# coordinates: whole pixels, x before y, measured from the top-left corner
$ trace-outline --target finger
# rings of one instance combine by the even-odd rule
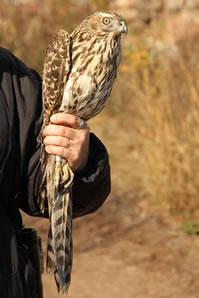
[[[47,145],[46,147],[45,145],[45,150],[46,150],[48,154],[53,155],[59,156],[63,158],[68,161],[70,165],[73,165],[73,162],[70,161],[74,159],[74,156],[73,158],[74,153],[69,150],[68,148],[60,147],[62,146]]]
[[[71,153],[69,149],[61,146],[50,145],[46,145],[48,146],[45,146],[45,149],[49,155],[50,154],[57,155],[63,158],[68,160],[69,158],[70,160],[71,154]]]
[[[79,129],[82,121],[80,118],[74,115],[70,114],[60,113],[56,113],[58,114],[55,114],[50,118],[51,122],[55,124],[69,126],[76,129]]]
[[[57,146],[61,146],[67,148],[69,148],[71,144],[71,140],[67,138],[58,136],[48,136],[44,138],[44,141],[43,141],[46,146],[51,145]]]
[[[56,136],[65,137],[69,139],[73,139],[75,137],[74,130],[73,128],[72,130],[72,128],[60,125],[56,125],[52,124],[47,126],[46,126],[43,132],[44,136]]]

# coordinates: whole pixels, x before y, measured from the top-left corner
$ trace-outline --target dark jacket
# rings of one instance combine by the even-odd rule
[[[19,269],[19,262],[15,246],[13,227],[10,222],[15,223],[17,214],[15,210],[19,207],[27,213],[34,216],[40,216],[37,200],[39,188],[42,176],[40,164],[40,145],[36,140],[42,124],[41,80],[38,74],[34,71],[30,69],[21,61],[14,56],[8,51],[0,47],[0,240],[0,289],[1,297],[13,297],[8,295],[2,295],[10,285],[10,280],[16,277]],[[78,217],[95,211],[100,207],[110,192],[110,170],[107,151],[101,142],[95,135],[91,134],[90,141],[90,150],[88,163],[85,169],[75,175],[72,200],[73,200],[73,216]]]

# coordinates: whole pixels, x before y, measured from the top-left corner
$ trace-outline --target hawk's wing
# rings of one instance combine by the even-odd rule
[[[70,37],[68,33],[64,30],[60,30],[52,39],[48,46],[45,59],[43,73],[43,105],[44,121],[44,125],[47,125],[49,123],[50,117],[53,113],[57,112],[61,104],[65,85],[71,66],[70,41]]]
[[[47,163],[47,154],[44,148],[43,142],[43,130],[45,126],[49,124],[51,115],[57,112],[61,106],[64,89],[64,87],[71,69],[71,45],[70,36],[65,30],[61,30],[56,34],[54,35],[51,41],[48,46],[46,53],[45,61],[44,61],[42,94],[43,100],[43,125],[38,139],[41,143],[41,162],[43,173],[43,178],[40,190],[41,196],[44,200],[45,194],[45,177],[46,179],[45,171]]]

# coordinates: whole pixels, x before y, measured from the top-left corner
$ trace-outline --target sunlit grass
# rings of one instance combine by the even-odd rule
[[[199,200],[199,176],[198,172],[199,158],[199,139],[198,135],[199,121],[199,109],[198,92],[199,88],[197,72],[195,65],[189,65],[189,61],[185,61],[180,53],[175,57],[166,52],[154,52],[154,49],[147,49],[136,53],[128,51],[118,77],[110,103],[102,116],[103,122],[108,122],[109,126],[104,133],[109,150],[114,171],[118,173],[117,179],[122,179],[125,190],[128,186],[130,191],[137,190],[156,206],[178,214],[188,211],[194,214],[198,214]],[[193,60],[193,53],[190,46],[190,55]],[[195,64],[198,58],[196,52],[195,57]]]

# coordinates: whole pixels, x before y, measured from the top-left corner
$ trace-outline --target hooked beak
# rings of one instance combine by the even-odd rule
[[[127,34],[128,32],[128,27],[126,23],[124,22],[126,21],[123,21],[119,24],[121,24],[120,28],[120,32],[123,33]]]

